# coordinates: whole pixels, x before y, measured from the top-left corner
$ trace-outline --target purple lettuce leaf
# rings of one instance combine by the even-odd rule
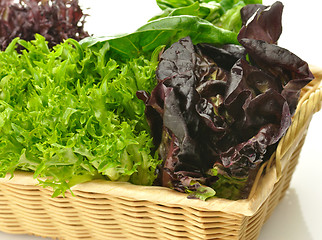
[[[245,38],[240,40],[240,42],[246,49],[253,63],[266,72],[268,72],[273,76],[279,80],[281,84],[282,90],[281,94],[287,101],[290,107],[290,111],[292,115],[294,114],[301,89],[306,85],[313,79],[313,75],[309,68],[308,63],[298,57],[298,56],[286,49],[274,44],[270,44],[264,41],[260,40],[248,39]]]
[[[253,5],[247,5],[241,9],[241,15],[243,26],[240,31],[238,35],[238,41],[243,38],[254,39],[259,40],[263,40],[269,43],[277,43],[278,40],[282,32],[282,13],[284,7],[282,3],[277,1],[270,6],[264,6],[259,4]]]
[[[84,30],[85,19],[87,15],[83,13],[78,0],[50,0],[46,1],[32,0],[22,0],[18,1],[8,0],[0,0],[0,49],[4,51],[14,38],[18,37],[27,41],[33,40],[36,33],[37,33],[45,37],[50,48],[62,42],[68,38],[72,38],[78,41],[89,36],[88,32]]]
[[[238,59],[243,58],[245,57],[246,53],[244,47],[243,47],[239,45],[231,44],[227,44],[220,47],[217,47],[210,44],[204,44],[206,43],[202,44],[198,44],[198,48],[201,49],[199,50],[211,58],[217,65],[217,66],[226,70],[227,70],[228,72]]]

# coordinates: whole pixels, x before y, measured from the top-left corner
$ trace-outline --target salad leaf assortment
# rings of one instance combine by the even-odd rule
[[[15,2],[14,0],[0,0],[0,49],[5,50],[6,48],[15,37],[20,37],[20,38],[28,41],[33,40],[36,33],[43,35],[49,43],[49,47],[52,47],[66,39],[71,38],[79,40],[90,35],[84,30],[85,17],[78,3],[78,0],[47,0],[43,1],[35,0],[19,0],[19,2]]]
[[[15,38],[0,55],[0,173],[2,177],[17,170],[35,171],[34,178],[46,178],[39,183],[55,189],[54,196],[62,194],[76,184],[98,178],[103,178],[114,181],[128,181],[134,184],[167,186],[181,192],[189,193],[190,198],[207,199],[214,196],[232,199],[247,198],[258,169],[269,157],[291,123],[291,118],[295,111],[300,91],[313,77],[306,62],[287,50],[278,46],[277,42],[282,30],[281,21],[283,6],[279,1],[268,7],[256,0],[249,1],[223,0],[219,1],[194,1],[156,0],[163,12],[133,33],[109,37],[87,37],[80,41],[70,38],[62,43],[51,46],[46,37],[38,34],[30,41]]]

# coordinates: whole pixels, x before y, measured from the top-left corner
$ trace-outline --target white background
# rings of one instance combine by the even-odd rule
[[[322,147],[320,138],[322,133],[322,112],[318,112],[314,117],[310,126],[306,141],[301,154],[299,163],[297,167],[289,189],[285,197],[276,209],[271,217],[263,227],[259,240],[322,240],[322,187]],[[281,46],[287,48],[299,56],[310,64],[322,67],[322,40],[321,36],[322,28],[322,16],[321,12],[322,6],[322,1],[316,0],[284,0],[283,28],[283,32],[279,42]],[[145,23],[151,17],[160,11],[154,0],[119,0],[115,1],[107,0],[79,0],[84,5],[83,10],[91,15],[87,20],[86,26],[89,32],[97,36],[104,36],[122,33],[131,32]],[[44,240],[44,238],[24,235],[11,235],[0,232],[0,240]],[[264,0],[265,5],[271,4],[276,1]]]

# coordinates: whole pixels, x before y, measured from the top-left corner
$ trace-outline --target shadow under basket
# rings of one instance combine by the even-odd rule
[[[76,240],[147,239],[218,239],[231,240],[235,239],[248,240],[257,239],[262,226],[285,194],[298,161],[299,155],[304,142],[308,127],[314,113],[321,109],[322,97],[322,69],[311,66],[315,79],[303,89],[296,113],[293,118],[293,123],[281,140],[276,151],[271,158],[259,171],[254,185],[248,199],[238,200],[236,201],[216,198],[205,201],[188,199],[186,194],[179,193],[167,188],[150,186],[138,186],[127,183],[97,180],[77,185],[72,188],[74,196],[67,192],[65,197],[51,198],[53,192],[49,189],[38,186],[38,181],[33,178],[32,173],[16,172],[14,177],[10,181],[8,176],[0,180],[0,231],[16,234],[30,234],[57,239]]]

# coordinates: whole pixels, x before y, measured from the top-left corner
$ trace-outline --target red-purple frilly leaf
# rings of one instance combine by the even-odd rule
[[[23,0],[17,3],[12,0],[5,0],[0,2],[0,44],[1,50],[5,50],[8,45],[14,38],[19,37],[24,40],[30,41],[34,39],[34,35],[37,33],[44,36],[48,42],[49,47],[52,47],[68,38],[72,38],[78,41],[90,35],[84,30],[84,24],[86,15],[84,15],[78,3],[78,0],[50,0],[46,1],[32,0]]]

